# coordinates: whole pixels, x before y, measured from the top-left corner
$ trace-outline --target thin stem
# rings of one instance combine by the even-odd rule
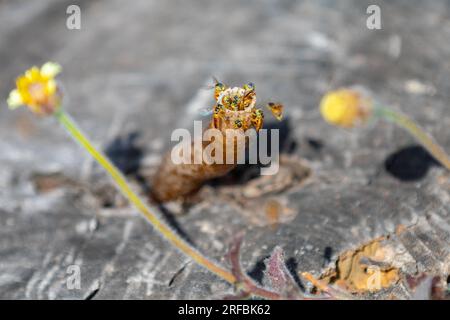
[[[70,116],[61,109],[54,114],[56,118],[78,144],[88,151],[88,152],[109,174],[116,183],[119,189],[128,200],[135,205],[141,213],[161,235],[183,253],[191,258],[200,265],[212,272],[229,283],[233,284],[237,281],[234,275],[216,263],[210,260],[205,257],[181,238],[169,227],[158,218],[155,214],[151,212],[147,206],[130,187],[122,174],[103,153],[97,150],[77,126]]]
[[[393,122],[407,130],[410,134],[414,136],[423,147],[438,161],[446,168],[450,171],[450,158],[448,154],[436,143],[430,135],[429,135],[412,120],[404,114],[397,112],[391,109],[385,107],[377,106],[375,109],[375,114],[389,121]]]

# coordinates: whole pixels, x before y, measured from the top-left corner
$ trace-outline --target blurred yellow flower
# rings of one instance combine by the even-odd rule
[[[347,128],[353,127],[365,121],[370,114],[372,103],[370,99],[364,96],[359,92],[353,89],[344,88],[327,93],[322,99],[320,105],[320,110],[323,117],[328,123]]]
[[[55,63],[47,62],[40,69],[35,66],[28,70],[16,80],[16,88],[10,94],[7,101],[10,108],[14,109],[23,105],[28,106],[30,110],[38,114],[46,115],[54,113],[59,107],[61,97],[54,77],[61,72],[61,66]]]

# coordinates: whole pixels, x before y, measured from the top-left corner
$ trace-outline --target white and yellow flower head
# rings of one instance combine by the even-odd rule
[[[322,99],[320,105],[320,110],[323,117],[328,123],[341,127],[350,128],[362,123],[365,122],[371,113],[372,105],[371,99],[357,90],[349,88],[345,88],[327,93]]]
[[[35,66],[28,70],[16,80],[16,88],[11,92],[7,101],[9,108],[14,109],[23,106],[27,106],[35,113],[43,115],[48,115],[53,113],[60,107],[61,97],[55,78],[61,71],[61,66],[55,63],[47,62],[40,69]]]

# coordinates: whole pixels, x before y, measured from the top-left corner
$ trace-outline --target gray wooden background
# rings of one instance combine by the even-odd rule
[[[190,127],[196,108],[211,105],[211,92],[205,89],[214,76],[231,85],[240,85],[249,81],[255,82],[259,101],[277,100],[285,103],[287,119],[282,125],[285,150],[290,158],[299,157],[311,169],[311,175],[306,181],[296,181],[285,191],[270,195],[288,207],[291,218],[275,228],[264,225],[263,206],[253,203],[244,208],[222,196],[228,192],[241,192],[247,182],[223,186],[225,179],[202,190],[207,196],[188,207],[169,206],[166,218],[179,229],[202,251],[226,265],[225,255],[228,243],[237,231],[246,229],[242,260],[245,268],[257,281],[262,277],[262,262],[275,245],[283,246],[291,272],[310,271],[317,275],[342,252],[378,236],[392,234],[400,223],[407,227],[407,235],[391,240],[406,250],[412,262],[401,270],[407,273],[426,271],[446,276],[449,272],[450,244],[449,204],[450,196],[449,173],[437,165],[404,131],[382,122],[352,131],[340,130],[325,124],[318,112],[318,104],[323,93],[332,88],[356,84],[368,89],[380,100],[408,113],[433,135],[446,150],[450,152],[450,1],[292,1],[218,1],[98,0],[94,1],[2,0],[0,4],[0,96],[5,98],[14,85],[14,78],[31,65],[53,60],[63,64],[64,71],[60,78],[64,85],[68,110],[97,145],[105,149],[129,176],[138,190],[145,193],[145,178],[152,172],[170,141],[171,130],[183,126]],[[93,298],[134,299],[220,298],[233,291],[229,285],[194,264],[163,241],[141,217],[118,196],[103,173],[67,136],[52,119],[39,119],[25,110],[10,112],[2,101],[0,114],[0,299],[37,299]],[[66,25],[66,7],[74,2],[81,6],[81,30],[67,30]],[[378,3],[382,12],[382,30],[366,29],[366,7]],[[67,289],[68,266],[80,266],[81,289]],[[400,298],[408,298],[404,285],[400,283],[393,289]]]

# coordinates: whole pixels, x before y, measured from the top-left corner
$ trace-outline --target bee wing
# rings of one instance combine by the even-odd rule
[[[202,86],[201,88],[205,90],[212,90],[214,89],[216,84],[221,82],[214,76],[211,76],[212,80],[213,83],[211,84],[207,84]]]
[[[220,82],[214,75],[210,76],[212,77],[214,84],[214,85]]]
[[[271,112],[274,117],[279,121],[281,121],[283,116],[283,105],[279,103],[275,103],[269,102],[266,106]]]
[[[202,108],[198,110],[198,113],[202,116],[208,116],[212,114],[213,113],[213,109],[211,108]]]
[[[215,86],[216,85],[220,83],[225,85],[225,87],[228,87],[228,85],[223,82],[219,81],[215,76],[211,76],[213,81],[213,85],[211,85],[213,89]]]
[[[205,90],[209,90],[207,91],[212,90],[214,89],[214,85],[203,85],[201,88],[201,89]]]

